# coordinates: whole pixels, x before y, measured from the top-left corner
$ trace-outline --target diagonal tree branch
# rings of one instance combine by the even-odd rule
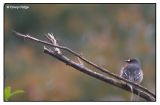
[[[86,59],[79,54],[66,47],[55,45],[54,45],[51,43],[45,42],[47,41],[40,40],[36,38],[32,37],[31,36],[22,34],[15,31],[12,31],[17,35],[23,37],[27,39],[35,41],[39,43],[40,43],[54,47],[62,49],[67,51],[78,57],[89,64],[102,71],[103,72],[104,72],[109,75],[114,77],[115,78],[119,80],[121,80],[127,83],[131,84],[137,88],[138,88],[142,91],[145,91],[149,96],[150,94],[152,98],[153,96],[155,101],[155,95],[151,92],[145,88],[137,84],[131,82],[120,77],[115,74],[111,73],[110,71],[100,67]],[[138,90],[136,92],[136,89],[133,89],[134,93],[136,94]],[[124,86],[123,84],[122,88]],[[140,95],[141,97],[141,94]]]
[[[44,47],[44,53],[46,53],[65,63],[65,64],[70,66],[80,71],[93,77],[105,82],[120,88],[124,90],[132,92],[131,91],[130,86],[127,84],[123,82],[117,81],[116,79],[105,76],[104,75],[91,70],[91,69],[88,68],[80,65],[79,63],[76,63],[65,56],[63,55],[58,54],[55,52],[54,52],[51,50]],[[133,86],[133,90],[134,94],[136,94],[145,99],[148,101],[156,101],[153,99],[155,98],[151,96],[147,93],[138,89],[134,87]]]

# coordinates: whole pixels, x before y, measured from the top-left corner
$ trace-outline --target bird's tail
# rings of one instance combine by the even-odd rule
[[[129,86],[131,90],[131,97],[130,101],[134,101],[134,96],[133,91],[133,87],[130,83]],[[130,81],[133,81],[135,79],[131,76],[129,76]]]
[[[133,90],[133,86],[129,84],[129,85],[131,92],[131,96],[130,101],[134,101],[134,97]]]

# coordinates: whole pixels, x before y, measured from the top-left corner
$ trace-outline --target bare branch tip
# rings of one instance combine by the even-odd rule
[[[26,35],[20,33],[14,30],[11,31],[17,35],[17,36],[26,37]]]
[[[45,45],[44,48],[45,51],[47,49]]]
[[[77,57],[79,64],[80,65],[84,67],[84,63],[82,61],[79,57]]]

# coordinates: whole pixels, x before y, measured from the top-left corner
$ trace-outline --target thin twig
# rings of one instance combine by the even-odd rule
[[[104,68],[100,67],[97,65],[91,62],[85,58],[81,56],[81,55],[66,47],[57,45],[53,45],[52,43],[45,42],[47,41],[40,40],[34,37],[27,35],[25,35],[15,31],[12,31],[17,35],[23,37],[27,39],[29,39],[37,42],[40,43],[54,47],[56,47],[67,51],[78,57],[87,63],[91,65],[105,73],[116,78],[117,79],[121,80],[130,84],[137,87],[138,88],[144,91],[145,91],[151,95],[155,98],[156,97],[155,94],[154,94],[147,89],[137,84],[127,80],[120,77],[115,74],[112,73],[108,70]]]

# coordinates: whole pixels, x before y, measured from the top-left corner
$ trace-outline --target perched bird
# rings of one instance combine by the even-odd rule
[[[121,70],[120,72],[120,76],[123,78],[135,83],[140,84],[142,82],[143,78],[143,72],[141,68],[141,65],[139,60],[135,58],[130,59],[126,60],[125,59],[126,64]],[[132,94],[131,97],[131,101],[133,101],[133,86],[131,85],[129,85],[131,89]]]
[[[135,83],[141,83],[143,79],[143,72],[141,68],[140,61],[138,59],[134,58],[130,59],[124,61],[127,63],[121,70],[120,76],[123,78]]]

